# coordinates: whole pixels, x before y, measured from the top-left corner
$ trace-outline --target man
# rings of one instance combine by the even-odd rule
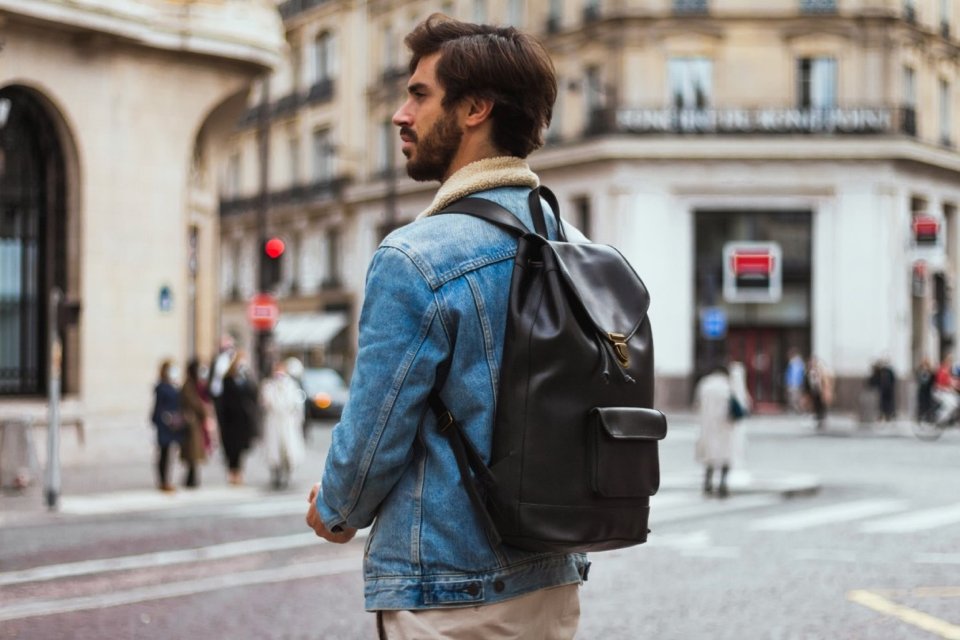
[[[790,349],[790,355],[784,376],[784,382],[787,394],[788,405],[791,411],[799,414],[802,410],[803,389],[805,374],[805,366],[799,351],[795,349]]]
[[[573,638],[579,618],[578,588],[588,567],[582,554],[536,554],[490,543],[468,498],[451,449],[426,401],[434,385],[484,459],[489,462],[496,396],[516,238],[491,224],[463,214],[432,215],[466,195],[486,198],[507,208],[532,229],[526,196],[540,182],[522,159],[541,145],[556,95],[556,79],[551,61],[540,43],[514,29],[462,23],[435,14],[416,27],[404,40],[412,52],[407,100],[394,116],[411,178],[442,183],[431,206],[414,222],[386,237],[370,263],[360,324],[359,348],[349,401],[335,429],[321,485],[312,489],[307,521],[319,536],[343,544],[376,519],[364,563],[366,609],[377,612],[381,638]],[[569,227],[568,237],[583,238]]]

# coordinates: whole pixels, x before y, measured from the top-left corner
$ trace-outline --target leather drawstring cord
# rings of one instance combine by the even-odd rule
[[[622,381],[628,384],[635,384],[636,380],[620,365],[615,353],[612,352],[614,348],[611,343],[599,334],[595,334],[595,339],[599,348],[601,360],[601,376],[605,384],[610,384],[610,363],[611,359],[617,360],[618,364],[617,369],[620,373]]]

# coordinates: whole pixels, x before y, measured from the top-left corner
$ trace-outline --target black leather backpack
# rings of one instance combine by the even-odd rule
[[[648,316],[649,292],[620,252],[603,244],[566,242],[555,196],[544,187],[532,190],[529,199],[535,230],[531,232],[508,210],[481,198],[464,198],[439,213],[461,213],[481,218],[518,236],[518,247],[513,270],[489,467],[444,404],[436,388],[429,402],[452,446],[465,487],[491,541],[529,550],[573,552],[608,550],[644,543],[648,533],[649,499],[659,488],[658,441],[665,437],[667,428],[665,416],[653,409],[654,383],[653,344]],[[560,239],[549,241],[540,196],[546,199],[555,213]]]

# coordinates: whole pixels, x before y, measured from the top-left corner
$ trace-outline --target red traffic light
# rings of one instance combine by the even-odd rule
[[[285,243],[280,238],[275,237],[268,239],[264,246],[264,250],[267,256],[272,259],[278,258],[284,253],[285,247]]]

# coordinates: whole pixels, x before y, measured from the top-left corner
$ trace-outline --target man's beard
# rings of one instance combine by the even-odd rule
[[[409,176],[413,179],[419,181],[442,181],[446,174],[461,143],[463,132],[457,125],[454,114],[444,113],[421,139],[415,140],[415,155],[407,161],[406,169]]]

